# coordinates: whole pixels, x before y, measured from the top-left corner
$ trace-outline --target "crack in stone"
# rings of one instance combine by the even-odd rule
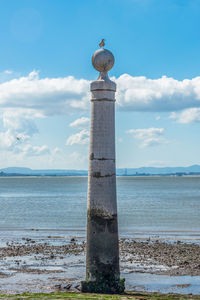
[[[115,161],[115,159],[109,158],[93,158],[93,160],[105,161],[110,160],[111,161]]]
[[[103,158],[105,157],[101,158],[96,158],[94,157],[94,153],[91,153],[90,156],[90,160],[100,160],[98,161],[110,160],[114,162],[115,162],[115,159],[111,158]]]

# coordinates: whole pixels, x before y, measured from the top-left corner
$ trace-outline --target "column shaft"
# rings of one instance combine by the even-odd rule
[[[92,97],[91,102],[91,117],[90,140],[89,168],[88,179],[88,202],[87,237],[86,285],[82,285],[82,291],[95,292],[118,293],[124,290],[124,281],[120,282],[119,259],[118,232],[117,212],[116,189],[115,143],[115,92],[116,88],[115,84],[111,81],[105,83],[102,79],[91,84]]]

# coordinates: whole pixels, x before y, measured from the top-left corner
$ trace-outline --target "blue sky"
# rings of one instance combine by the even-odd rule
[[[116,133],[117,167],[162,166],[185,166],[193,164],[200,164],[199,154],[200,142],[199,136],[200,120],[200,0],[72,0],[30,0],[6,1],[0,0],[0,108],[0,168],[11,166],[19,166],[37,168],[86,169],[88,164],[88,154],[90,103],[89,84],[99,76],[91,64],[91,57],[102,37],[106,39],[106,48],[112,51],[115,56],[115,65],[109,75],[116,81],[118,87],[116,107]]]

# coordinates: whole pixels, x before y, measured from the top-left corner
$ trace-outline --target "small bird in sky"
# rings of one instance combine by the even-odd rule
[[[102,39],[100,43],[99,44],[100,47],[104,47],[105,45],[105,41],[104,43],[105,39]]]
[[[22,139],[21,138],[17,136],[16,138],[18,141]]]

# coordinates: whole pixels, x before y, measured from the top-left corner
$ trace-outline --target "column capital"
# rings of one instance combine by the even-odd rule
[[[98,80],[91,82],[90,87],[90,89],[91,91],[104,90],[116,92],[116,83],[110,80],[104,80],[98,79]]]

